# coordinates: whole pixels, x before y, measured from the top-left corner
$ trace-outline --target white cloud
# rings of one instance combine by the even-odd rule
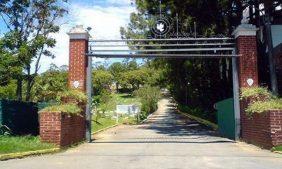
[[[40,71],[42,72],[49,68],[50,63],[54,63],[59,66],[64,65],[68,65],[69,49],[69,38],[66,33],[75,25],[83,25],[86,27],[92,27],[91,36],[96,39],[120,39],[120,27],[126,25],[129,21],[130,13],[134,12],[135,8],[130,5],[131,0],[106,0],[111,4],[119,4],[121,5],[98,6],[98,5],[87,6],[83,6],[78,4],[71,4],[69,11],[69,16],[64,19],[66,23],[62,25],[59,33],[53,36],[57,41],[56,47],[52,50],[56,57],[55,59],[48,58],[44,57],[41,62],[42,67]],[[105,61],[102,59],[95,59],[95,61]]]
[[[106,3],[109,4],[113,4],[126,6],[127,5],[131,5],[132,2],[134,2],[134,0],[106,0]]]

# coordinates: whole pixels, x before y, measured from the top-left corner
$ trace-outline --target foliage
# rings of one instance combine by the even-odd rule
[[[73,104],[63,104],[59,105],[49,106],[41,110],[39,113],[53,112],[56,113],[58,112],[70,115],[80,115],[80,114],[82,110],[77,105]]]
[[[131,70],[123,73],[120,78],[121,80],[121,82],[120,82],[123,86],[127,86],[130,85],[133,90],[139,89],[140,85],[144,85],[146,81],[146,79],[148,76],[148,72],[144,69],[138,69],[136,70]]]
[[[12,100],[16,99],[16,92],[15,90],[16,86],[16,82],[15,80],[12,80],[6,85],[1,86],[0,84],[0,98],[3,99],[8,99]]]
[[[35,101],[45,101],[43,102],[55,101],[58,93],[64,91],[67,87],[67,71],[63,65],[59,68],[52,64],[50,68],[47,72],[43,73],[35,78],[35,82],[34,87],[32,93],[32,100]]]
[[[254,113],[261,113],[271,110],[282,110],[282,99],[270,99],[272,100],[264,101],[260,101],[250,104],[246,110],[246,112],[248,115],[252,115]]]
[[[111,93],[106,90],[103,90],[99,96],[98,105],[98,110],[97,108],[98,112],[100,109],[102,112],[106,112],[107,111],[115,108],[114,100],[112,100],[112,98]]]
[[[111,86],[113,82],[114,77],[113,76],[109,71],[105,70],[101,70],[97,69],[99,70],[94,70],[93,73],[92,84],[93,82],[94,93],[99,94],[105,89],[108,90],[110,90]]]
[[[81,103],[85,103],[87,102],[87,98],[86,94],[81,91],[77,90],[65,90],[65,91],[58,93],[57,97],[57,101],[62,102],[64,98],[65,99],[73,99],[78,102]]]
[[[25,98],[28,102],[31,97],[31,91],[34,84],[34,79],[37,75],[40,67],[40,61],[43,56],[54,57],[50,50],[56,45],[56,40],[49,35],[58,32],[60,28],[58,25],[58,19],[64,16],[67,12],[64,6],[63,6],[67,0],[50,0],[30,1],[8,0],[2,0],[0,7],[0,14],[2,22],[8,27],[8,31],[3,38],[7,54],[15,57],[17,62],[22,69],[24,69],[21,74],[14,78],[18,80],[17,87],[17,96],[20,101],[22,98],[22,81],[26,79],[26,94]],[[33,68],[31,63],[35,63]]]
[[[241,91],[241,97],[240,95],[241,99],[242,99],[250,97],[258,97],[263,96],[267,98],[270,98],[274,96],[271,96],[271,95],[267,88],[261,87],[248,87],[246,88],[242,88]]]
[[[141,110],[143,114],[143,116],[146,116],[152,113],[156,110],[157,110],[158,106],[158,102],[161,96],[160,90],[161,89],[157,87],[145,86],[141,88],[140,89],[135,91],[134,93],[138,98],[139,96],[142,105],[141,108]]]
[[[282,145],[278,146],[276,146],[271,149],[273,151],[278,151],[282,152]]]
[[[158,83],[154,84],[167,87],[178,103],[191,106],[189,107],[201,107],[204,112],[209,112],[215,120],[215,115],[213,112],[213,104],[218,101],[232,96],[232,82],[231,59],[215,59],[211,60],[205,59],[154,59],[151,65],[157,70],[161,70],[159,74],[161,78],[155,78]],[[194,28],[194,22],[197,26],[197,32],[198,36],[205,36],[210,37],[219,34],[230,35],[236,25],[240,24],[242,13],[242,5],[241,1],[228,1],[224,0],[214,1],[199,0],[197,1],[185,0],[181,1],[167,0],[168,1],[163,1],[161,6],[163,13],[169,17],[174,18],[178,15],[179,24],[179,28],[181,31],[193,33],[191,30]],[[159,11],[159,1],[141,0],[136,0],[137,11],[131,14],[130,21],[127,27],[121,29],[122,38],[145,38],[149,36],[153,36],[150,31],[150,17]],[[172,29],[176,31],[176,24],[172,25]]]
[[[109,111],[113,111],[116,109],[116,105],[119,104],[134,104],[140,106],[141,106],[140,99],[130,94],[126,93],[112,93],[112,94],[107,91],[105,91],[101,94],[99,95],[94,97],[95,102],[95,106],[97,106],[97,110],[99,111],[100,110],[105,112]]]
[[[3,135],[7,135],[5,136],[10,135],[12,134],[12,133],[11,129],[5,125],[0,124],[0,136]]]
[[[8,51],[9,50],[5,48],[4,43],[4,41],[1,37],[0,40],[0,86],[5,86],[9,84],[11,80],[21,74],[22,70],[22,68],[17,60],[17,58],[9,53]]]
[[[23,136],[19,137],[11,136],[0,136],[0,154],[12,153],[21,152],[31,151],[47,149],[53,148],[56,146],[52,144],[42,143],[41,144],[39,137],[29,136]]]
[[[109,68],[110,73],[111,73],[116,84],[116,89],[118,93],[119,86],[121,73],[122,74],[125,70],[125,68],[123,64],[119,62],[116,62],[112,64]]]

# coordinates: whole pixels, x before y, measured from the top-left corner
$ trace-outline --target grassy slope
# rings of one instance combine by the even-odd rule
[[[114,111],[116,107],[117,104],[134,104],[141,105],[141,104],[138,99],[130,95],[131,94],[112,94],[112,98],[110,106],[108,107],[108,111]],[[94,121],[93,120],[92,127],[92,132],[95,132],[108,127],[116,124],[116,120],[108,117],[102,117],[98,119],[98,122]],[[136,122],[135,118],[129,117],[121,117],[119,120],[119,124],[135,124]],[[96,116],[94,115],[93,119],[95,119]]]
[[[19,137],[9,136],[0,136],[0,154],[13,153],[18,152],[22,152],[40,150],[54,148],[56,147],[54,145],[40,142],[40,141],[38,137],[30,136],[23,136]]]
[[[116,109],[116,105],[121,104],[135,104],[141,106],[141,104],[138,98],[135,97],[129,94],[125,93],[120,93],[122,94],[118,93],[120,94],[112,94],[112,99],[110,100],[110,104],[107,105],[109,105],[108,107],[108,111],[114,111]],[[98,108],[99,110],[99,107]]]

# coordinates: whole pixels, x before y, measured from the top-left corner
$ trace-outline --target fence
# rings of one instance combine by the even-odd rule
[[[38,111],[41,109],[51,104],[47,103],[39,103],[25,102],[6,100],[0,100],[0,124],[7,126],[11,131],[12,135],[27,135],[25,134],[37,135],[39,134],[39,130]]]

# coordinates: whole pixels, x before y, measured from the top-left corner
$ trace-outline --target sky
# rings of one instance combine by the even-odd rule
[[[42,59],[41,66],[42,66],[41,71],[45,71],[49,66],[52,62],[58,66],[68,64],[69,51],[68,47],[69,43],[69,38],[67,34],[66,34],[70,29],[76,25],[84,25],[86,29],[87,27],[91,27],[92,29],[90,33],[93,39],[120,39],[120,26],[126,26],[129,22],[130,13],[135,11],[134,5],[131,5],[131,0],[71,0],[68,5],[69,15],[64,18],[63,21],[64,24],[62,25],[59,33],[54,36],[57,41],[56,47],[52,50],[56,57],[55,59],[46,58],[46,57]],[[92,62],[104,62],[105,59],[98,58],[94,58]],[[115,59],[106,60],[106,62],[120,61]]]
[[[52,62],[58,66],[64,65],[68,65],[69,49],[69,38],[67,34],[70,29],[76,25],[84,25],[85,28],[89,27],[93,28],[90,33],[93,39],[120,39],[120,26],[126,26],[129,22],[130,13],[135,12],[135,6],[131,4],[131,0],[70,0],[67,6],[69,14],[60,20],[61,25],[59,33],[53,35],[57,42],[56,47],[50,50],[55,54],[56,58],[54,59],[43,57],[41,61],[41,65],[40,72],[46,71],[49,67]],[[103,62],[106,60],[95,58],[93,62]],[[5,30],[3,24],[0,23],[0,27],[1,33]],[[119,61],[112,59],[105,62]]]

